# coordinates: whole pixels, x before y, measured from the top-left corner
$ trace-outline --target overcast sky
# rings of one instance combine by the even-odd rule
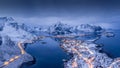
[[[120,1],[118,0],[0,0],[0,15],[3,16],[7,16],[12,17],[17,21],[22,23],[38,25],[49,25],[53,23],[56,23],[58,21],[62,21],[60,22],[67,23],[73,25],[78,25],[82,23],[94,24],[98,25],[102,25],[103,27],[110,28],[119,28],[120,22]]]

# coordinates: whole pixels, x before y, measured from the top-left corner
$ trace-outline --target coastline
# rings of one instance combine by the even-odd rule
[[[69,43],[64,42],[65,40],[63,40],[63,42],[61,46],[62,49],[64,49],[67,53],[72,53],[73,55],[72,55],[73,57],[71,59],[65,62],[64,62],[64,66],[65,68],[71,68],[72,67],[72,68],[86,68],[86,67],[84,67],[84,65],[81,65],[82,63],[86,63],[84,61],[87,61],[87,63],[88,65],[85,65],[85,66],[89,66],[87,68],[100,67],[101,68],[101,66],[103,66],[103,68],[113,68],[114,65],[116,65],[114,68],[116,68],[118,66],[115,64],[120,63],[118,62],[119,61],[119,58],[114,59],[110,57],[107,53],[106,53],[104,51],[101,53],[101,52],[99,52],[100,51],[97,46],[99,46],[98,44],[95,43],[96,40],[92,42],[82,42],[82,43],[88,44],[87,46],[89,48],[89,45],[91,47],[89,44],[93,44],[94,46],[93,47],[96,48],[96,51],[94,50],[94,52],[99,54],[96,54],[96,56],[98,55],[100,59],[100,57],[104,57],[101,60],[104,60],[104,62],[99,62],[99,60],[96,60],[96,58],[98,58],[98,57],[96,57],[95,58],[91,60],[91,63],[89,63],[89,61],[85,60],[84,61],[81,61],[82,59],[81,59],[81,56],[80,57],[78,56],[79,54],[77,54],[77,53],[80,53],[80,50],[78,49],[78,52],[77,52],[77,48],[79,48],[81,46],[79,43],[78,47],[75,47],[76,48],[76,51],[72,51],[72,48],[74,48],[74,45],[73,46],[68,46],[71,45],[72,43],[74,43],[74,44],[77,43],[79,41],[81,42],[81,40],[77,40],[77,41],[75,40],[70,41],[70,40],[66,40],[66,41],[69,41]],[[95,66],[98,65],[95,62],[98,62],[102,64],[101,66],[99,65],[99,66]],[[87,56],[88,54],[84,55],[88,57],[88,60],[89,60],[89,58],[91,58],[90,56]],[[76,42],[73,42],[73,41],[76,41]],[[102,46],[99,47],[102,48]],[[92,49],[90,48],[92,52]],[[81,64],[80,64],[80,61],[81,61]],[[79,67],[80,65],[81,67]],[[68,45],[68,44],[70,44]],[[92,56],[92,57],[94,57]],[[79,64],[78,63],[79,62]],[[106,62],[108,62],[106,63]],[[72,64],[73,63],[73,65]],[[98,39],[97,39],[98,40]],[[102,49],[101,49],[102,50]],[[76,53],[75,52],[76,52]],[[86,58],[85,58],[86,59]],[[117,59],[117,60],[116,60]],[[105,63],[104,63],[105,62]],[[82,67],[83,66],[83,67]]]
[[[113,59],[110,58],[106,53],[100,53],[99,50],[97,47],[99,45],[95,44],[96,38],[95,41],[94,41],[90,43],[90,41],[88,41],[86,42],[86,41],[81,41],[81,40],[71,40],[71,39],[69,40],[70,41],[70,43],[67,44],[71,45],[71,41],[72,43],[82,43],[85,44],[85,47],[88,49],[89,49],[89,44],[92,44],[92,46],[90,45],[90,49],[91,47],[95,49],[91,51],[91,53],[92,55],[86,56],[87,58],[89,58],[94,56],[94,54],[92,54],[92,51],[94,51],[94,53],[99,53],[95,55],[99,55],[99,58],[101,55],[102,57],[105,56],[107,58],[107,62],[108,62],[108,58],[110,61],[109,61],[109,64],[106,65],[109,66],[110,64],[112,64],[113,61]],[[69,66],[73,66],[71,65],[73,61],[77,61],[77,59],[80,60],[80,59],[82,60],[80,56],[79,58],[77,57],[78,55],[75,54],[80,52],[75,51],[76,53],[74,53],[74,52],[70,51],[71,48],[70,48],[71,46],[67,47],[66,46],[62,46],[67,43],[66,42],[64,42],[65,40],[62,41],[62,42],[60,42],[60,47],[66,52],[67,52],[69,55],[72,55],[71,58],[68,61],[66,61],[63,63],[65,68],[70,68],[68,67],[68,64]],[[23,44],[23,47],[25,49],[26,46],[27,46],[27,44],[31,44],[34,43],[35,41],[38,41],[39,39],[42,39],[38,37],[33,38],[32,40],[29,41],[25,41],[22,43]],[[24,62],[17,66],[20,66],[20,68],[21,68],[22,65],[24,64],[28,64],[35,61],[34,60],[35,58],[33,58],[31,55],[32,59],[31,60],[29,59],[30,60],[24,61]],[[95,63],[88,64],[88,68],[94,68],[89,66],[89,65],[95,64]],[[79,49],[79,44],[76,45],[78,46]],[[87,62],[87,60],[83,60]],[[86,63],[82,61],[82,63]],[[99,38],[97,38],[97,41]],[[23,55],[26,55],[27,53]],[[93,62],[93,59],[91,58]],[[105,59],[106,62],[106,59],[104,58],[103,59]],[[72,42],[72,41],[74,41],[74,42]],[[87,46],[86,46],[87,43]],[[95,51],[95,50],[97,50]],[[90,54],[88,53],[88,54]],[[78,65],[80,65],[78,64]],[[80,68],[78,67],[78,68]],[[84,45],[83,45],[84,46]],[[90,50],[89,51],[90,51]],[[29,54],[28,54],[29,55]],[[99,54],[100,54],[100,55]],[[77,59],[76,58],[77,58]],[[86,59],[86,58],[85,58]],[[94,58],[95,59],[95,58]],[[88,59],[89,60],[89,59]],[[103,63],[103,62],[102,62]],[[75,63],[74,63],[75,64]],[[74,68],[74,67],[73,67]],[[83,68],[84,68],[84,67]],[[103,68],[104,68],[104,67]]]

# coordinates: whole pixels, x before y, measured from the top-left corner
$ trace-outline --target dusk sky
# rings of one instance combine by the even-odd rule
[[[0,16],[5,16],[12,17],[18,22],[30,24],[39,25],[49,25],[53,23],[56,23],[57,21],[61,21],[61,22],[73,25],[77,25],[83,23],[93,24],[100,25],[107,28],[119,28],[120,22],[120,1],[118,0],[0,0]]]

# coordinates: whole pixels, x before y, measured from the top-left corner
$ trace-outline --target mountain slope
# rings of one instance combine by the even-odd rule
[[[47,32],[52,35],[65,35],[76,34],[74,35],[83,34],[89,34],[90,33],[91,34],[98,35],[102,33],[103,31],[104,33],[104,29],[99,26],[96,26],[87,24],[83,24],[75,26],[71,26],[66,24],[64,24],[60,22],[58,23],[57,23],[53,25],[48,27]]]
[[[1,24],[0,29],[1,29],[0,32],[0,36],[1,40],[0,38],[1,43],[0,48],[0,56],[1,54],[0,59],[0,67],[3,66],[4,62],[8,61],[9,59],[14,57],[17,56],[22,56],[16,60],[8,65],[2,68],[19,68],[20,65],[25,62],[32,61],[33,59],[31,55],[30,57],[30,55],[26,53],[22,55],[21,54],[21,50],[19,46],[18,47],[18,43],[23,42],[27,40],[34,39],[32,38],[36,36],[34,35],[29,32],[27,32],[25,28],[21,27],[23,25],[19,25],[13,18],[9,17],[0,17],[0,26]],[[20,46],[23,47],[25,46]]]

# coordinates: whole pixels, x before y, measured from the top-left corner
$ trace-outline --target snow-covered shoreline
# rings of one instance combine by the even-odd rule
[[[60,38],[60,37],[64,39],[65,37],[69,36],[69,37],[77,35],[78,36],[88,36],[88,40],[87,42],[79,40],[71,39],[63,40],[62,45],[61,47],[66,51],[73,54],[73,58],[72,58],[67,62],[65,64],[65,68],[100,68],[110,68],[114,66],[114,68],[119,68],[117,64],[116,66],[114,65],[118,63],[119,63],[119,59],[113,59],[109,57],[104,53],[100,53],[98,48],[95,46],[99,46],[97,45],[92,42],[90,44],[90,41],[95,41],[93,40],[99,39],[99,37],[103,34],[109,37],[114,36],[114,34],[110,33],[106,33],[104,29],[103,29],[99,26],[93,26],[86,24],[87,25],[82,25],[74,27],[70,27],[67,25],[61,23],[57,23],[59,24],[56,24],[51,27],[48,27],[50,28],[46,30],[48,31],[43,31],[43,33],[48,34],[49,32],[50,36],[52,36],[56,38]],[[0,48],[0,67],[5,66],[2,68],[19,68],[23,63],[28,62],[33,60],[33,57],[24,51],[24,44],[28,43],[32,43],[34,41],[38,40],[38,38],[42,38],[36,36],[35,33],[39,34],[37,35],[39,36],[42,31],[38,29],[37,32],[35,29],[31,30],[30,28],[25,27],[25,25],[20,25],[16,22],[10,17],[11,18],[5,17],[3,17],[1,18],[0,19],[1,24],[0,29],[0,39],[1,43]],[[89,37],[93,37],[95,39],[89,39]],[[12,62],[13,61],[15,62]]]
[[[0,30],[1,28],[0,33],[1,40],[0,41],[1,41],[0,48],[0,67],[5,68],[19,68],[21,64],[25,62],[32,61],[33,59],[33,57],[27,53],[26,52],[22,53],[24,50],[24,43],[29,43],[31,42],[27,42],[25,41],[31,40],[36,36],[34,35],[33,35],[30,33],[26,31],[19,26],[18,25],[16,21],[14,21],[14,19],[10,17],[0,17],[0,26],[1,24]]]
[[[69,53],[72,53],[73,55],[73,57],[71,59],[64,63],[64,67],[67,68],[119,68],[119,60],[118,58],[114,59],[113,59],[109,57],[104,53],[100,53],[99,50],[96,46],[97,46],[99,45],[89,42],[84,42],[80,40],[73,40],[65,39],[64,41],[63,39],[63,44],[60,46],[64,49]]]

